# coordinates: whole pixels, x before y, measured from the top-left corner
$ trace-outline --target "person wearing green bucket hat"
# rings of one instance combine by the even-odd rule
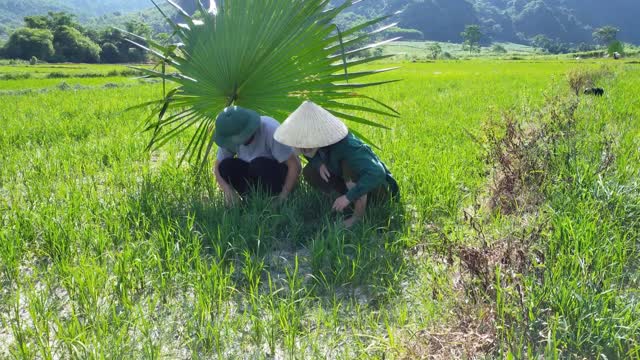
[[[296,183],[301,171],[300,161],[291,147],[282,144],[275,140],[273,135],[280,124],[274,119],[266,116],[261,116],[255,111],[237,106],[226,107],[217,117],[214,140],[218,147],[217,159],[214,168],[214,173],[218,184],[224,193],[226,205],[232,205],[241,197],[248,195],[252,190],[257,188],[270,194],[278,194],[279,200],[284,201],[292,190]]]

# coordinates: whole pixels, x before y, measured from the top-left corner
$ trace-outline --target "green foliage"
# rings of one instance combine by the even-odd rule
[[[419,40],[423,39],[424,35],[421,31],[413,29],[406,29],[397,27],[393,27],[384,31],[384,35],[391,37],[400,37],[404,40]]]
[[[595,42],[601,45],[608,45],[615,41],[620,30],[613,26],[605,26],[595,30],[592,34],[593,38]]]
[[[483,36],[479,25],[468,25],[465,27],[465,31],[460,34],[464,41],[463,44],[463,48],[468,50],[470,52],[480,52],[480,42]]]
[[[571,0],[530,0],[526,1],[484,0],[452,0],[448,1],[426,0],[369,0],[360,4],[353,9],[354,16],[372,17],[382,13],[399,10],[404,10],[400,17],[400,27],[421,30],[426,40],[460,42],[459,34],[466,24],[480,24],[484,33],[493,41],[508,42],[519,42],[541,33],[562,43],[577,44],[583,42],[590,42],[593,29],[608,23],[624,30],[625,41],[640,43],[640,29],[636,25],[640,3],[627,0],[616,0],[611,5],[607,2]]]
[[[30,65],[32,65],[33,66],[38,64],[38,58],[36,56],[32,56],[30,60]]]
[[[113,63],[120,62],[145,62],[147,58],[145,52],[134,47],[124,39],[120,31],[109,28],[100,31],[83,27],[75,19],[75,15],[63,12],[50,12],[46,15],[28,16],[23,20],[29,29],[50,31],[54,35],[53,44],[55,56],[39,57],[54,62],[78,62],[95,63],[100,61],[100,54],[105,50],[106,57],[105,62]],[[129,31],[146,36],[151,36],[152,32],[149,26],[137,19],[124,22],[123,27]],[[169,34],[164,34],[161,40],[165,44],[169,42]],[[5,52],[4,57],[15,56],[16,52],[13,48],[11,52]]]
[[[625,54],[625,49],[624,45],[621,41],[617,40],[613,41],[609,45],[607,50],[609,55],[612,56],[616,53],[623,55]]]
[[[508,52],[506,48],[500,44],[494,44],[491,49],[491,52],[498,54],[505,54]]]
[[[88,63],[96,63],[100,61],[100,47],[93,42],[87,37],[74,28],[63,24],[55,33],[54,44],[56,51],[56,57],[64,61]]]
[[[360,33],[365,29],[388,18],[383,17],[350,29],[344,29],[338,34],[332,20],[342,11],[352,5],[350,0],[334,10],[325,11],[324,0],[279,0],[268,2],[261,0],[227,1],[220,9],[201,9],[203,20],[195,20],[183,12],[184,25],[172,24],[182,44],[164,47],[148,39],[149,52],[161,59],[161,66],[155,71],[139,69],[148,75],[175,83],[176,87],[169,91],[164,99],[153,102],[153,114],[146,130],[153,130],[153,137],[148,147],[155,149],[188,129],[196,129],[191,142],[183,153],[183,157],[204,164],[214,144],[211,134],[214,129],[216,115],[229,105],[237,105],[253,109],[259,113],[283,119],[297,108],[304,100],[309,99],[326,108],[335,115],[350,122],[380,127],[385,127],[353,112],[397,117],[397,113],[387,106],[361,95],[357,90],[389,82],[359,82],[361,78],[393,69],[352,72],[348,75],[340,73],[354,66],[368,63],[381,57],[366,57],[364,51],[374,48],[376,43],[342,53],[343,48],[366,40],[376,33]],[[342,101],[348,99],[369,99],[368,105],[355,105]],[[345,63],[344,57],[362,53],[366,58]],[[177,72],[170,74],[165,72],[165,65],[170,65]],[[131,41],[141,48],[148,49],[143,45]]]
[[[6,57],[10,58],[28,60],[33,56],[35,56],[40,59],[50,59],[54,54],[53,39],[54,37],[51,31],[44,29],[36,29],[22,28],[17,30],[10,36],[9,40],[5,46],[4,52]]]
[[[538,49],[543,50],[547,50],[551,48],[552,44],[552,41],[545,35],[543,34],[539,34],[535,36],[530,40],[532,46],[533,46]]]
[[[428,54],[431,59],[435,60],[439,58],[443,51],[441,46],[437,43],[433,43],[427,47]]]
[[[555,54],[568,53],[571,49],[569,45],[561,42],[560,40],[553,40],[549,39],[545,34],[539,34],[530,39],[531,45],[538,49],[551,54]]]
[[[347,13],[340,15],[336,22],[340,27],[347,27],[383,14],[404,10],[399,16],[400,27],[420,31],[426,40],[461,42],[459,35],[466,24],[479,23],[489,40],[504,42],[514,42],[523,41],[541,32],[549,37],[563,43],[578,44],[584,42],[591,42],[593,29],[607,25],[623,29],[621,41],[640,43],[640,29],[636,25],[640,4],[629,0],[616,0],[611,4],[602,1],[556,0],[516,1],[492,0],[367,0],[358,4]],[[172,32],[161,17],[151,6],[149,0],[114,0],[100,1],[78,0],[0,0],[0,37],[4,25],[6,34],[20,26],[22,17],[33,14],[36,8],[39,15],[52,11],[64,11],[76,14],[82,23],[88,27],[104,28],[110,26],[123,27],[125,22],[133,20],[141,21],[148,25],[156,32]],[[179,0],[178,3],[190,13],[197,11],[196,0]],[[162,6],[169,16],[175,19],[178,13],[166,6]],[[340,5],[343,0],[334,0],[331,5]]]
[[[38,29],[47,29],[51,30],[49,22],[47,17],[38,15],[39,16],[26,16],[24,19],[25,26],[29,28]]]
[[[39,58],[52,61],[65,61],[94,63],[99,62],[99,58],[100,50],[99,46],[88,37],[83,34],[84,29],[76,22],[74,15],[63,12],[50,12],[45,16],[27,16],[24,20],[28,30],[33,34],[37,33],[42,34],[52,34],[54,39],[48,39],[51,41],[55,56],[51,53],[49,43],[44,46],[47,49],[33,55]],[[6,56],[10,57],[19,56],[24,59],[31,53],[23,54],[18,54],[15,48],[17,39],[14,39],[12,51],[7,51]],[[91,35],[96,36],[95,31]],[[26,34],[23,30],[21,34]]]
[[[101,51],[101,55],[102,62],[107,63],[116,63],[120,62],[121,55],[118,49],[113,43],[107,42],[102,45]]]
[[[136,63],[145,62],[147,59],[146,53],[142,50],[137,48],[126,40],[123,32],[117,29],[109,28],[103,31],[100,35],[100,40],[103,45],[103,50],[105,44],[111,44],[116,47],[117,51],[114,52],[110,45],[106,46],[111,49],[107,50],[108,58],[103,61],[110,63]],[[148,27],[140,27],[138,22],[125,23],[125,28],[147,31]],[[143,40],[142,45],[147,44]]]

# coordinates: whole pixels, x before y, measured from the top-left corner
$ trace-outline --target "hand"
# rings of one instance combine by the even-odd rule
[[[276,199],[276,204],[280,205],[285,203],[288,197],[288,194],[286,194],[283,192],[278,195]]]
[[[358,217],[354,216],[344,220],[343,223],[343,224],[347,229],[352,227],[359,219]]]
[[[338,212],[343,212],[345,208],[349,206],[351,202],[347,197],[348,196],[344,195],[335,200],[332,209]]]
[[[236,191],[230,190],[226,190],[224,191],[224,195],[225,205],[228,207],[232,207],[236,205],[240,200],[240,199],[239,195],[234,192]]]
[[[325,182],[329,182],[331,175],[330,171],[327,168],[325,164],[321,164],[319,171],[321,177]]]

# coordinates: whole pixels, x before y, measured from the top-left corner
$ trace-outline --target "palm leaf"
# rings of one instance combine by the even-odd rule
[[[393,24],[372,29],[391,17],[384,16],[340,32],[334,24],[337,16],[358,1],[348,0],[334,8],[328,8],[330,0],[227,0],[217,4],[212,0],[211,8],[205,9],[199,0],[194,0],[204,17],[201,21],[194,19],[172,0],[165,0],[178,11],[183,24],[175,22],[162,13],[180,40],[179,44],[164,46],[127,32],[130,43],[159,58],[163,68],[162,72],[146,69],[138,69],[146,75],[175,83],[175,89],[162,100],[146,103],[154,106],[152,115],[146,129],[154,132],[148,148],[156,149],[188,129],[196,129],[181,158],[204,164],[213,147],[212,139],[216,115],[229,105],[243,106],[282,121],[305,100],[310,100],[329,109],[348,122],[383,128],[387,127],[365,117],[369,115],[397,118],[398,112],[379,101],[356,92],[360,88],[382,85],[393,81],[380,81],[353,83],[349,82],[394,69],[385,69],[350,72],[353,67],[388,57],[384,56],[366,56],[356,61],[347,61],[347,56],[362,53],[396,39],[367,44],[374,36]],[[164,71],[165,65],[170,65],[176,72],[168,74]],[[358,99],[357,105],[345,101]],[[152,0],[157,9],[162,12],[161,8]]]

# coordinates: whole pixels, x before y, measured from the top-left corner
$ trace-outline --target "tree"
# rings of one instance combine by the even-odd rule
[[[539,34],[535,36],[530,40],[531,43],[536,49],[541,50],[547,51],[551,46],[552,42],[547,36],[542,34]]]
[[[595,48],[594,46],[583,42],[578,44],[575,49],[579,52],[586,52],[595,50]]]
[[[617,53],[623,55],[624,55],[625,48],[624,50],[624,44],[620,41],[618,40],[614,40],[616,41],[611,42],[608,47],[608,54],[613,57],[615,53]]]
[[[479,25],[468,25],[465,27],[465,31],[460,34],[464,41],[463,46],[464,49],[468,49],[470,53],[474,51],[480,53],[480,41],[483,35]]]
[[[145,51],[136,47],[131,47],[127,48],[126,54],[126,62],[135,63],[143,63],[147,62],[147,55]]]
[[[48,30],[38,29],[22,28],[17,30],[10,36],[9,40],[5,46],[5,56],[8,58],[12,58],[28,60],[33,56],[44,60],[49,59],[54,55],[53,34]]]
[[[75,21],[75,15],[64,12],[48,12],[48,18],[49,28],[53,31],[61,28],[65,26],[77,29],[78,30],[82,30],[80,24]]]
[[[151,28],[147,25],[139,21],[135,20],[130,20],[132,21],[127,21],[125,24],[125,30],[129,32],[145,38],[150,38],[152,34],[152,32]]]
[[[47,29],[55,33],[60,28],[64,26],[72,27],[79,30],[83,30],[80,24],[75,21],[75,15],[64,12],[50,12],[46,15],[41,15],[27,16],[24,18],[25,26],[29,28],[38,29]]]
[[[94,63],[99,61],[100,47],[93,41],[99,37],[97,31],[85,30],[75,19],[75,15],[64,12],[49,12],[46,16],[38,15],[25,17],[24,21],[27,28],[47,30],[53,33],[53,43],[55,51],[55,57],[50,60],[57,61],[66,61]]]
[[[506,48],[503,46],[499,44],[494,44],[491,49],[492,52],[498,54],[505,54],[508,52]]]
[[[167,33],[161,32],[162,33],[155,34],[154,39],[155,41],[164,46],[166,46],[170,44],[171,42],[171,35]]]
[[[100,47],[85,36],[76,29],[66,25],[64,25],[59,28],[54,37],[54,44],[56,51],[57,58],[72,62],[97,63],[100,59]]]
[[[107,46],[106,54],[107,58],[102,60],[109,63],[136,62],[144,62],[146,59],[146,54],[141,50],[136,48],[130,43],[125,40],[124,35],[119,29],[109,28],[102,31],[99,35],[100,43],[103,50],[104,51],[107,44],[113,45],[117,51],[113,52],[111,46]],[[117,60],[115,57],[117,53]]]
[[[618,32],[621,31],[617,28],[612,26],[605,26],[595,30],[592,35],[595,42],[601,45],[607,46],[611,43],[616,40]]]
[[[117,47],[113,43],[107,42],[102,45],[100,57],[103,63],[118,63],[121,59],[121,55]]]
[[[442,47],[437,43],[433,43],[427,48],[430,58],[434,60],[435,60],[439,58],[441,53],[442,53]]]
[[[38,15],[34,16],[27,16],[24,18],[25,26],[29,28],[36,29],[47,29],[51,30],[49,27],[49,22],[47,17],[45,16]]]

